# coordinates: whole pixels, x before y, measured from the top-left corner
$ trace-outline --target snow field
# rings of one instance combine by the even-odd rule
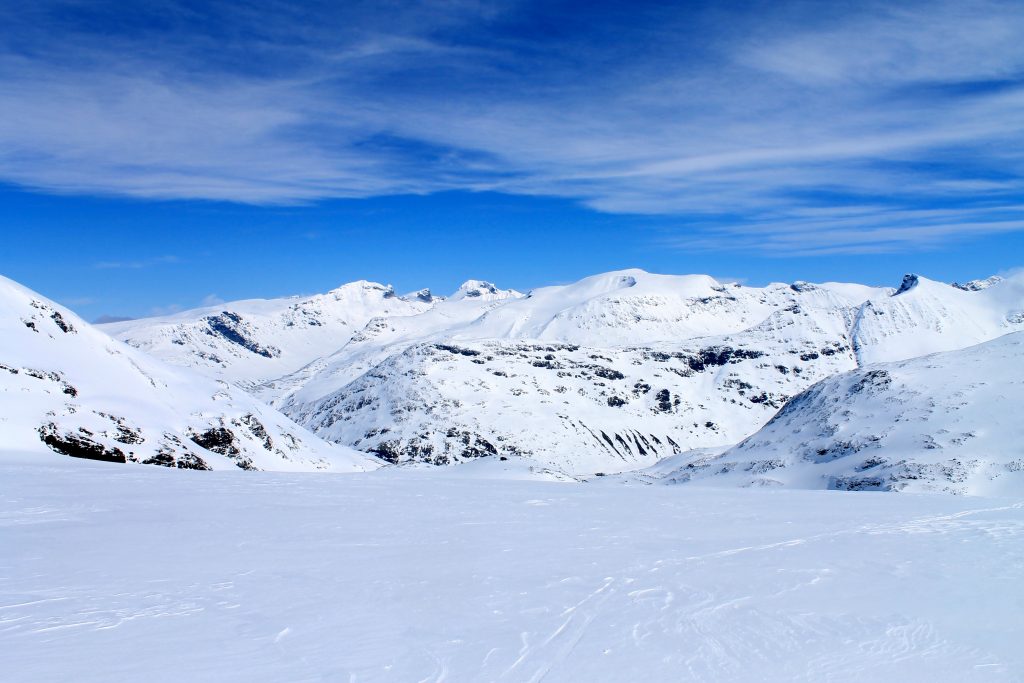
[[[1024,592],[1024,500],[928,495],[631,486],[604,480],[585,485],[503,479],[500,469],[480,470],[481,478],[395,468],[351,475],[175,471],[7,454],[0,465],[0,640],[6,681],[602,681],[751,680],[862,681],[1021,681]]]

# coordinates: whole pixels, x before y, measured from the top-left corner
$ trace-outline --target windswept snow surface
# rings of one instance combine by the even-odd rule
[[[1017,499],[778,490],[740,490],[538,482],[477,479],[391,468],[367,474],[204,473],[67,461],[44,465],[36,457],[0,459],[0,642],[5,682],[84,681],[517,681],[1020,681],[1024,666],[1024,501]]]

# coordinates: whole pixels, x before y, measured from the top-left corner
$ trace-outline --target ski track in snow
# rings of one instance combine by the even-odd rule
[[[391,470],[351,475],[196,473],[55,460],[45,464],[3,460],[0,467],[0,639],[5,681],[487,681],[520,682],[649,680],[1021,681],[1024,592],[1024,501],[1010,499],[801,491],[764,491],[472,479]]]

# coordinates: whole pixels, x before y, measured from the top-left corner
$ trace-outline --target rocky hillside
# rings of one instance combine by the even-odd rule
[[[935,354],[900,362],[876,364],[826,379],[790,400],[768,424],[738,445],[722,453],[693,457],[668,474],[665,481],[851,490],[941,491],[972,494],[1018,494],[1024,485],[1024,423],[1020,418],[1024,397],[1024,331],[960,350]]]
[[[232,385],[205,378],[189,370],[171,367],[97,330],[66,309],[5,278],[0,278],[0,449],[126,463],[152,464],[185,469],[249,469],[357,471],[379,467],[377,460],[339,445],[329,444]]]
[[[666,276],[631,269],[594,276],[569,285],[535,289],[524,295],[472,280],[447,299],[422,292],[397,298],[388,288],[362,283],[345,287],[361,291],[355,313],[344,313],[346,297],[339,298],[335,316],[350,322],[367,318],[354,332],[341,324],[288,362],[295,363],[332,344],[329,351],[278,377],[264,379],[270,366],[258,350],[289,348],[276,325],[254,325],[248,338],[257,350],[211,335],[238,359],[213,365],[195,348],[210,341],[208,315],[188,314],[195,340],[162,344],[155,351],[219,377],[229,373],[249,391],[323,437],[396,462],[451,464],[480,457],[528,455],[574,475],[634,469],[690,449],[731,446],[756,431],[789,399],[821,379],[874,362],[900,360],[935,351],[961,348],[1024,328],[1024,276],[948,285],[909,275],[895,288],[876,288],[853,284],[800,282],[755,287],[719,282],[707,276]],[[134,321],[124,339],[154,352],[141,340],[165,333],[164,322]],[[255,320],[245,305],[225,304],[221,314]],[[284,326],[297,338],[316,333],[316,326]],[[380,308],[389,300],[399,314]]]

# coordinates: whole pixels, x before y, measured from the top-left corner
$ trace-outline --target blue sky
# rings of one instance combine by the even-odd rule
[[[403,290],[428,286],[443,292],[472,276],[519,288],[566,281],[604,270],[634,266],[662,272],[700,272],[752,282],[827,278],[894,284],[905,270],[949,280],[983,276],[1022,265],[1024,238],[1024,4],[1017,2],[586,2],[205,2],[68,0],[17,3],[0,0],[0,220],[5,236],[0,271],[94,318],[102,314],[139,315],[221,299],[321,291],[358,277],[388,282]]]

